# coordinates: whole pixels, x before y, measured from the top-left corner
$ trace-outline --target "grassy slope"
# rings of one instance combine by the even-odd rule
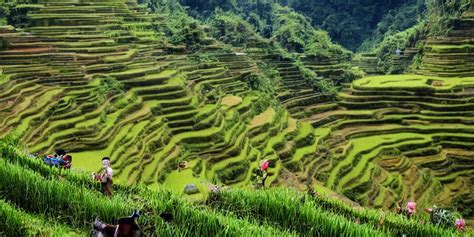
[[[438,229],[432,226],[419,224],[414,220],[409,221],[399,216],[389,215],[373,210],[352,208],[338,201],[317,197],[311,199],[293,191],[274,189],[263,191],[247,191],[238,189],[225,192],[208,200],[207,204],[191,203],[164,190],[151,191],[145,188],[117,185],[113,199],[103,199],[97,191],[98,185],[90,180],[87,174],[51,169],[43,165],[39,160],[26,156],[4,139],[0,143],[0,173],[2,177],[0,183],[0,191],[4,193],[1,204],[10,215],[9,223],[21,226],[21,220],[31,214],[40,223],[47,223],[41,218],[46,218],[54,225],[47,225],[46,231],[57,229],[66,232],[70,231],[66,225],[78,229],[80,233],[86,230],[95,216],[109,222],[114,222],[118,216],[126,215],[133,208],[140,208],[145,213],[140,219],[141,226],[148,235],[173,236],[294,236],[323,235],[381,236],[407,232],[410,236],[443,236],[450,235],[450,231]],[[157,217],[161,211],[171,212],[174,217],[173,224],[167,224]],[[362,224],[356,224],[354,219],[359,219]]]

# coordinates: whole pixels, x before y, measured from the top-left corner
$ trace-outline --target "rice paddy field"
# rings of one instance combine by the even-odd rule
[[[53,236],[85,236],[90,225],[90,217],[97,217],[110,223],[114,222],[118,216],[125,215],[136,207],[143,211],[139,221],[145,234],[152,236],[301,236],[335,235],[366,236],[387,236],[405,234],[412,236],[447,236],[456,235],[455,229],[444,229],[430,225],[421,215],[418,219],[409,220],[402,216],[369,209],[354,207],[343,202],[323,196],[312,197],[292,190],[282,188],[256,191],[247,189],[226,190],[216,197],[206,191],[207,201],[192,202],[165,189],[151,190],[141,185],[137,186],[116,185],[114,198],[104,199],[98,191],[100,185],[92,181],[87,173],[52,168],[24,153],[18,148],[13,139],[2,139],[0,144],[1,154],[0,168],[1,172],[0,187],[2,194],[1,210],[3,234],[10,236],[40,235]],[[172,222],[166,222],[157,216],[164,212],[169,213],[173,216]],[[48,212],[43,212],[46,207]]]
[[[474,15],[472,9],[463,14],[447,36],[427,38],[419,67],[399,75],[382,75],[373,61],[374,55],[365,55],[352,62],[336,53],[327,59],[299,55],[297,59],[278,55],[269,45],[248,47],[239,54],[230,46],[209,37],[201,43],[199,53],[210,59],[202,62],[183,45],[172,45],[165,35],[165,17],[132,0],[63,0],[38,0],[16,5],[15,10],[30,20],[23,27],[0,24],[0,38],[9,44],[0,53],[0,215],[5,222],[0,223],[0,236],[84,236],[89,234],[90,224],[96,216],[110,224],[137,208],[143,211],[140,224],[146,236],[471,236],[474,222],[474,83],[473,50]],[[317,91],[297,64],[303,64],[323,80],[337,81],[355,65],[367,74],[362,78],[343,85],[336,97]],[[428,216],[421,211],[434,205],[451,209],[467,221],[468,230],[463,233],[431,225]],[[99,171],[103,156],[109,156],[114,173],[115,195],[105,200],[98,191],[101,186],[90,179],[90,173]],[[74,157],[72,171],[49,168],[33,156],[41,157],[63,147]],[[274,90],[270,93],[255,89],[249,78],[261,75],[263,64],[274,69],[278,75],[271,83]],[[254,172],[265,159],[270,162],[265,190],[254,190]],[[402,206],[409,201],[417,201],[418,212],[413,220],[392,213],[398,204]],[[226,190],[216,197],[207,190],[210,183],[226,186]],[[184,195],[184,186],[194,183],[201,192],[193,195]],[[313,197],[304,193],[306,183],[321,194]],[[170,223],[158,217],[163,212],[172,213],[173,219]]]

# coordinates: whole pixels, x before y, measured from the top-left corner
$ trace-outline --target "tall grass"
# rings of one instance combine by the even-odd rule
[[[172,195],[163,196],[163,192],[144,191],[141,195],[147,200],[144,210],[153,216],[157,215],[157,210],[162,210],[172,214],[174,219],[174,223],[185,231],[186,236],[273,236],[296,236],[296,234],[284,230],[280,230],[265,223],[257,223],[253,218],[239,219],[232,215],[225,215],[216,211],[201,207],[186,201],[184,201],[180,198]],[[146,210],[150,208],[153,210]]]
[[[108,222],[113,223],[117,217],[127,215],[134,207],[143,210],[145,214],[140,219],[140,223],[147,234],[153,236],[294,236],[294,234],[276,229],[267,225],[257,225],[253,220],[240,220],[190,203],[163,190],[155,192],[142,187],[129,188],[124,186],[110,200],[89,189],[90,183],[88,175],[69,172],[62,173],[63,180],[57,180],[59,170],[46,167],[39,161],[32,159],[20,154],[17,149],[3,145],[0,149],[0,154],[4,157],[0,162],[0,192],[6,192],[5,198],[28,211],[36,213],[45,213],[51,218],[59,217],[57,220],[79,228],[87,228],[96,216]],[[172,213],[174,219],[171,224],[166,224],[158,215],[164,211]]]
[[[252,216],[263,221],[276,223],[274,224],[297,231],[300,233],[314,235],[325,235],[335,233],[346,233],[352,236],[374,236],[382,234],[387,235],[428,236],[451,236],[455,234],[454,230],[448,230],[433,226],[434,225],[420,223],[415,220],[409,220],[399,215],[391,214],[387,214],[379,211],[362,208],[353,208],[341,202],[317,196],[313,198],[305,197],[299,193],[285,189],[273,189],[257,192],[250,190],[244,190],[240,189],[222,192],[218,199],[210,204],[215,208],[222,211],[231,212],[243,217]],[[361,225],[355,224],[356,221],[361,223]]]
[[[296,231],[301,235],[308,236],[335,236],[339,235],[350,236],[385,236],[386,234],[377,230],[369,224],[358,224],[342,216],[329,212],[311,202],[301,203],[301,196],[288,190],[279,189],[277,190],[262,191],[236,190],[222,192],[218,199],[210,204],[217,209],[222,211],[234,213],[243,218],[254,218],[263,222],[273,223],[274,225],[284,229],[290,229]]]
[[[0,236],[6,236],[7,233],[12,236],[25,236],[27,233],[27,228],[23,225],[21,216],[17,214],[17,213],[12,207],[2,200],[0,202],[0,217],[2,220],[0,223]]]
[[[312,200],[317,205],[321,206],[322,208],[346,217],[359,220],[363,223],[371,223],[387,232],[395,235],[422,236],[451,236],[455,233],[454,229],[444,229],[422,221],[416,217],[413,219],[408,219],[404,216],[393,213],[389,213],[367,208],[354,208],[338,200],[331,199],[320,196],[316,196]]]
[[[22,152],[16,139],[10,135],[0,139],[0,157],[9,161],[10,162],[27,169],[34,171],[44,177],[53,178],[58,178],[62,177],[66,181],[90,190],[100,190],[100,183],[96,182],[91,179],[90,175],[72,170],[63,170],[45,165],[41,159],[37,158],[29,157]],[[114,185],[115,190],[121,193],[129,195],[138,192],[136,191],[144,187],[134,186]]]
[[[42,236],[59,237],[66,236],[70,237],[79,236],[86,236],[85,232],[80,232],[55,223],[51,222],[45,220],[28,214],[22,211],[17,209],[5,201],[0,199],[0,219],[3,219],[0,223],[0,236],[18,237],[31,236]]]
[[[3,198],[9,200],[23,209],[33,212],[48,215],[52,218],[56,216],[61,216],[62,221],[75,227],[80,228],[84,228],[90,225],[91,221],[97,216],[106,221],[113,222],[116,217],[123,216],[129,213],[130,209],[126,206],[124,202],[118,198],[105,199],[98,194],[83,188],[72,185],[66,182],[52,179],[45,179],[31,171],[15,165],[8,163],[4,160],[0,160],[0,189]]]
[[[87,228],[96,216],[112,224],[118,217],[126,215],[133,209],[140,209],[144,214],[140,219],[140,224],[145,233],[151,236],[316,236],[374,236],[407,234],[409,236],[452,236],[453,231],[440,229],[428,224],[422,224],[412,220],[408,220],[398,215],[388,214],[374,210],[351,207],[339,201],[331,200],[319,196],[303,202],[301,193],[283,189],[274,189],[262,191],[244,190],[233,190],[222,192],[217,201],[210,204],[213,209],[191,203],[164,190],[152,191],[142,186],[128,186],[116,185],[115,196],[109,200],[98,193],[99,186],[92,181],[88,174],[50,168],[37,159],[29,158],[18,149],[15,141],[2,139],[0,143],[0,193],[5,193],[4,198],[30,212],[46,215],[56,221],[70,225],[76,228]],[[171,213],[174,218],[171,223],[165,223],[158,215],[163,212]],[[356,224],[357,219],[362,224]]]

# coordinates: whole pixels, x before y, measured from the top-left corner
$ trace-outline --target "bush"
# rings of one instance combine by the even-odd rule
[[[251,46],[256,45],[260,42],[264,42],[263,37],[258,34],[252,25],[238,16],[229,12],[225,13],[221,11],[217,11],[214,15],[210,20],[212,27],[212,35],[217,39],[226,43],[239,47]]]

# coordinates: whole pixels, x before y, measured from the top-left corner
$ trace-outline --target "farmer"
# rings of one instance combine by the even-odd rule
[[[56,149],[55,152],[55,157],[60,158],[62,158],[65,154],[66,156],[66,151],[64,149],[58,148],[60,149]]]
[[[118,225],[107,224],[97,219],[93,222],[93,229],[90,236],[97,237],[101,236],[102,237],[136,237],[143,236],[137,221],[140,215],[138,211],[135,209],[131,216],[118,219]]]
[[[208,197],[206,201],[207,204],[211,204],[215,202],[219,201],[219,200],[221,196],[221,192],[222,188],[216,185],[212,184],[208,185]]]
[[[456,229],[459,231],[464,231],[465,229],[465,223],[464,219],[460,218],[462,219],[456,219],[455,224]]]
[[[408,216],[406,217],[410,218],[413,217],[413,216],[415,212],[416,207],[416,203],[411,201],[412,202],[408,202],[406,208],[407,208]]]
[[[261,181],[261,185],[263,189],[265,186],[265,182],[268,177],[268,175],[267,171],[269,167],[269,161],[267,160],[263,160],[265,161],[261,164],[260,168],[262,172],[261,179],[262,177]]]
[[[395,50],[396,55],[400,56],[402,52],[401,49],[397,48],[396,52]]]
[[[67,155],[65,150],[63,149],[56,149],[54,155],[47,155],[43,160],[44,163],[50,166],[62,168],[70,168],[71,164],[70,165],[70,161],[72,161],[72,157],[69,155]],[[68,161],[69,159],[69,163]]]
[[[112,190],[113,180],[112,178],[113,174],[113,170],[110,166],[110,159],[109,157],[106,157],[102,158],[102,170],[100,174],[93,173],[93,178],[96,180],[100,181],[102,186],[102,193],[108,196],[112,196]]]
[[[430,214],[430,219],[433,225],[440,226],[447,228],[452,226],[452,224],[455,220],[453,213],[445,209],[441,208],[439,208],[435,205],[431,208],[427,208],[423,209],[429,214]]]
[[[68,169],[70,169],[72,165],[72,156],[68,154],[67,154],[63,156],[62,159],[64,161],[63,168]]]
[[[402,209],[397,203],[396,209],[396,213],[398,214],[402,214],[406,216],[407,218],[411,218],[414,215],[416,207],[416,203],[411,201],[407,203],[406,208],[407,209]]]

